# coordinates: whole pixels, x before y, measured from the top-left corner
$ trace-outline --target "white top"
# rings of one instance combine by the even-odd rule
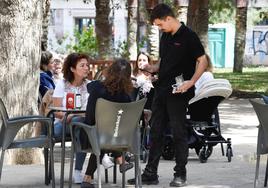
[[[197,95],[197,94],[200,90],[201,87],[207,82],[214,79],[214,77],[212,73],[213,72],[206,71],[208,72],[204,72],[196,82],[195,85],[195,95]]]
[[[62,80],[58,80],[58,81],[56,84],[55,91],[54,89],[53,97],[58,98],[63,98],[62,103],[62,107],[66,107],[66,96],[68,92],[76,93],[80,93],[81,95],[82,109],[84,109],[86,108],[89,94],[87,91],[87,85],[90,81],[89,80],[85,80],[81,86],[77,87],[71,85],[68,81]]]
[[[136,79],[135,87],[140,88],[141,88],[142,93],[145,94],[150,92],[151,88],[153,88],[153,86],[151,80],[150,81],[149,77],[148,77],[143,74],[141,74],[137,76]]]
[[[60,81],[64,79],[63,76],[63,74],[58,75],[56,76],[57,75],[53,75],[53,80],[55,84],[56,85],[58,81]]]

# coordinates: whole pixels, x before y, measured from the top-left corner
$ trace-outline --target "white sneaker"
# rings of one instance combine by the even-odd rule
[[[83,176],[81,172],[81,170],[75,170],[73,175],[73,179],[75,184],[81,184],[83,180]]]
[[[114,166],[114,162],[112,161],[111,157],[110,157],[106,154],[105,153],[102,159],[102,164],[105,169],[106,169],[110,168]]]

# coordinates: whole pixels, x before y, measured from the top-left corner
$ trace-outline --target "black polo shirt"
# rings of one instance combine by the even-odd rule
[[[187,27],[182,23],[182,25],[174,35],[170,33],[163,33],[161,37],[160,44],[160,59],[161,57],[159,72],[159,79],[156,85],[156,89],[158,87],[170,93],[172,89],[171,85],[175,83],[175,77],[179,75],[183,74],[184,80],[190,80],[195,72],[196,61],[198,57],[204,55],[204,49],[197,34]],[[194,91],[194,88],[190,89]]]

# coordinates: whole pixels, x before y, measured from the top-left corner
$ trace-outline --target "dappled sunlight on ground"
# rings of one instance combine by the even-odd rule
[[[234,145],[238,144],[249,143],[256,143],[257,131],[258,133],[257,127],[259,123],[256,115],[253,109],[253,108],[249,102],[248,99],[228,99],[223,102],[219,105],[219,109],[221,125],[222,133],[224,136],[229,137],[231,138]]]

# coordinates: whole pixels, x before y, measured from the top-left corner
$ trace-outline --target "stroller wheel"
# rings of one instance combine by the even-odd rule
[[[227,155],[228,162],[231,162],[231,159],[233,155],[232,152],[232,148],[230,147],[228,147],[226,153],[226,157]]]
[[[207,162],[207,158],[205,152],[206,154],[205,149],[202,149],[199,153],[199,159],[201,163],[206,163]]]
[[[211,155],[213,151],[213,147],[212,146],[208,146],[207,150],[206,151],[206,155],[208,159]]]
[[[199,159],[201,163],[203,163],[207,162],[207,160],[210,156],[212,154],[213,148],[212,146],[205,147],[205,145],[199,153]]]
[[[194,148],[197,155],[199,156],[200,151],[202,147],[203,146],[198,146],[200,145],[197,146]]]

